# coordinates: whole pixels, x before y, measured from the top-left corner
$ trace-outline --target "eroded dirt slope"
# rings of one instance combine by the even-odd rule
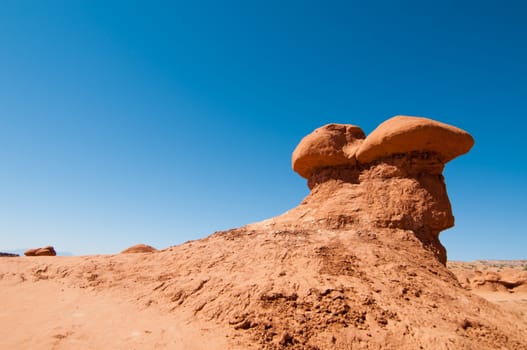
[[[131,310],[129,318],[141,317],[144,312],[160,316],[138,332],[150,331],[153,336],[174,327],[181,332],[179,344],[174,338],[170,344],[182,345],[181,339],[186,335],[201,334],[206,338],[194,337],[196,348],[207,348],[212,344],[225,344],[229,348],[252,348],[279,349],[283,348],[314,349],[382,349],[388,344],[395,349],[421,348],[480,349],[525,349],[526,324],[522,318],[475,295],[461,286],[454,275],[433,256],[411,232],[402,230],[355,231],[351,230],[260,231],[243,228],[220,233],[157,253],[107,256],[67,257],[6,258],[0,268],[1,288],[18,286],[44,292],[50,287],[67,295],[81,291],[95,308],[98,300],[116,299],[116,303],[101,303],[106,311],[123,304]],[[3,313],[3,341],[10,345],[22,340],[13,327],[28,322],[31,318],[24,314]],[[55,344],[57,336],[74,337],[83,333],[83,327],[67,329],[60,324],[60,317],[52,317],[62,329],[42,335]],[[134,337],[114,339],[116,347],[134,344]],[[48,311],[63,314],[76,312],[71,306]],[[85,345],[98,344],[94,338],[79,338]],[[138,348],[152,346],[145,334]],[[63,341],[56,344],[56,348],[69,348],[70,343]],[[116,323],[114,333],[119,336],[120,325]],[[37,343],[28,343],[49,345],[42,337]],[[79,308],[85,303],[80,297]]]

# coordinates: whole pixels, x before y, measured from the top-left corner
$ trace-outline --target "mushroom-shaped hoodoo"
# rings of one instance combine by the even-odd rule
[[[410,230],[442,263],[446,263],[446,252],[438,238],[441,231],[455,224],[442,173],[445,163],[469,151],[474,142],[470,134],[456,127],[422,117],[396,116],[382,123],[367,138],[358,126],[343,124],[329,124],[320,128],[303,138],[293,153],[292,161],[293,169],[307,180],[311,193],[303,200],[302,205],[284,215],[283,219],[295,223],[302,221],[324,228],[361,227],[365,228]]]
[[[474,143],[472,136],[459,128],[423,117],[401,116],[395,116],[380,124],[362,143],[356,153],[356,157],[359,162],[365,164],[389,156],[396,154],[404,154],[413,152],[428,153],[434,153],[442,163],[446,163],[458,156],[466,153],[470,150]]]
[[[365,136],[361,128],[353,125],[339,124],[328,124],[315,130],[310,134],[303,138],[294,151],[292,157],[292,167],[298,174],[305,178],[309,178],[315,169],[345,165],[356,165],[355,154]]]

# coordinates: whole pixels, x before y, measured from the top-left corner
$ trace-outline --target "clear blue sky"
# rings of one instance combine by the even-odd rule
[[[527,258],[526,214],[527,174],[525,136],[527,108],[527,11],[523,1],[317,1],[179,1],[7,1],[0,3],[0,250],[50,245],[75,254],[114,253],[140,241],[162,248],[276,215],[298,204],[308,192],[305,182],[290,169],[291,152],[302,137],[323,124],[336,122],[360,125],[368,134],[382,121],[396,114],[422,115],[455,125],[471,132],[477,142],[472,152],[449,163],[444,174],[456,218],[456,227],[440,235],[451,259],[504,258]]]

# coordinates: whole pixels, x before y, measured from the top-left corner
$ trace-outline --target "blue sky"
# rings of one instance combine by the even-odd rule
[[[59,250],[77,254],[114,253],[140,241],[161,248],[276,215],[298,204],[308,191],[305,181],[291,170],[290,153],[303,136],[329,121],[359,125],[368,133],[386,118],[399,114],[426,116],[464,128],[474,136],[476,144],[470,153],[447,164],[445,175],[457,225],[440,236],[452,259],[504,258],[527,259],[525,226],[527,170],[524,141],[527,107],[527,8],[521,1],[374,1],[368,2],[200,1],[190,2],[126,1],[3,1],[0,5],[0,239],[0,251],[51,244]]]

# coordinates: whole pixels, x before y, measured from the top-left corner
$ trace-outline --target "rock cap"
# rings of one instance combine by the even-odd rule
[[[382,123],[371,133],[367,137],[361,144],[356,153],[357,160],[361,163],[369,163],[381,158],[395,154],[401,154],[413,152],[431,152],[437,154],[441,162],[446,163],[458,156],[467,153],[474,144],[474,140],[470,134],[463,130],[456,127],[427,118],[410,116],[395,116]]]
[[[343,165],[352,165],[356,164],[355,153],[365,136],[363,130],[357,126],[345,124],[336,124],[328,124],[316,129],[311,133],[303,138],[297,146],[292,155],[292,167],[298,174],[305,178],[309,178],[315,169]]]

